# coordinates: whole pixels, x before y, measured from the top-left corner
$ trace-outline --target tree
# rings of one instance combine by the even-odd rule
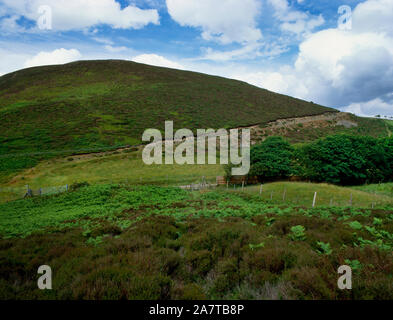
[[[391,139],[378,139],[371,137],[364,137],[345,135],[336,135],[321,139],[316,141],[302,147],[298,156],[298,162],[303,170],[303,176],[314,181],[346,185],[353,185],[391,180],[391,161],[393,156]]]
[[[293,149],[289,143],[281,137],[269,137],[263,143],[253,146],[251,149],[250,155],[251,167],[249,175],[252,176],[258,176],[260,181],[266,181],[289,177],[292,171],[292,163]]]

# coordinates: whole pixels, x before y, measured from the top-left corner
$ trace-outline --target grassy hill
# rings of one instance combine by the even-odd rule
[[[42,153],[38,158],[51,157],[59,151],[68,150],[75,152],[79,150],[111,148],[121,145],[131,145],[138,144],[145,129],[150,128],[163,129],[165,120],[173,120],[176,128],[229,128],[267,122],[282,118],[320,114],[335,110],[264,90],[239,81],[196,73],[144,65],[128,61],[110,60],[108,61],[83,61],[60,65],[30,68],[5,75],[0,78],[0,155],[20,153]],[[0,160],[0,172],[33,166],[37,160],[31,157],[6,161],[3,156]],[[49,156],[46,152],[53,152]]]
[[[0,77],[0,182],[4,182],[22,170],[36,166],[39,161],[56,157],[65,157],[74,154],[115,149],[120,146],[140,144],[143,131],[148,128],[163,129],[165,120],[173,120],[176,128],[229,128],[247,126],[258,124],[262,129],[255,134],[255,141],[267,135],[284,135],[292,142],[309,141],[328,134],[345,132],[355,134],[386,135],[391,134],[390,125],[383,120],[359,118],[351,115],[348,121],[357,125],[350,128],[340,125],[339,121],[318,121],[303,125],[298,123],[277,129],[269,127],[271,123],[279,119],[295,118],[333,114],[336,110],[255,87],[243,82],[192,72],[149,66],[128,61],[114,60],[103,61],[82,61],[61,65],[38,67],[21,70]]]
[[[174,120],[176,128],[229,128],[267,122],[281,118],[319,114],[335,110],[258,88],[242,82],[197,73],[150,66],[127,61],[114,61],[83,61],[62,65],[31,68],[9,74],[0,78],[0,111],[3,119],[0,124],[1,152],[9,152],[55,150],[63,148],[78,148],[138,143],[145,128],[163,128],[164,120]]]

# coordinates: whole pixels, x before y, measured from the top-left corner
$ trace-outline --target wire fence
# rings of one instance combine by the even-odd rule
[[[22,187],[0,187],[0,200],[6,201],[9,200],[14,200],[23,198],[27,197],[52,195],[56,194],[63,193],[69,190],[68,185],[63,185],[61,186],[55,186],[33,189],[28,186]]]

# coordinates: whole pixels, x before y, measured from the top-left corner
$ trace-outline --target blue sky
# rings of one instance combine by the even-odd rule
[[[219,0],[4,0],[0,0],[0,75],[26,67],[62,63],[85,59],[125,59],[150,64],[213,74],[245,81],[254,85],[364,116],[384,115],[393,116],[393,0]],[[338,8],[344,5],[352,10],[339,13]],[[347,13],[351,19],[342,20],[339,28],[339,18]]]

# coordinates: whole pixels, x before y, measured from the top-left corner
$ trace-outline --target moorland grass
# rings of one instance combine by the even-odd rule
[[[103,185],[82,188],[67,194],[12,202],[0,205],[0,222],[2,238],[0,242],[0,299],[392,299],[393,241],[393,215],[391,209],[320,208],[308,209],[294,206],[270,204],[256,196],[224,191],[190,192],[174,188]],[[337,289],[337,268],[344,264],[354,265],[353,287],[351,291]],[[53,273],[53,290],[39,290],[36,284],[38,267],[43,264],[51,265]]]
[[[319,114],[336,110],[261,89],[242,82],[198,73],[149,66],[128,61],[110,60],[108,61],[83,61],[62,65],[30,68],[8,74],[0,77],[0,178],[35,165],[38,160],[55,157],[57,152],[62,150],[75,150],[113,147],[140,144],[143,131],[148,128],[164,129],[164,120],[173,120],[176,129],[187,128],[194,130],[201,128],[230,128],[259,123],[263,123],[282,118]],[[29,153],[30,161],[21,161],[8,154]],[[43,152],[50,152],[45,155],[36,155]],[[70,154],[64,151],[64,155]]]

